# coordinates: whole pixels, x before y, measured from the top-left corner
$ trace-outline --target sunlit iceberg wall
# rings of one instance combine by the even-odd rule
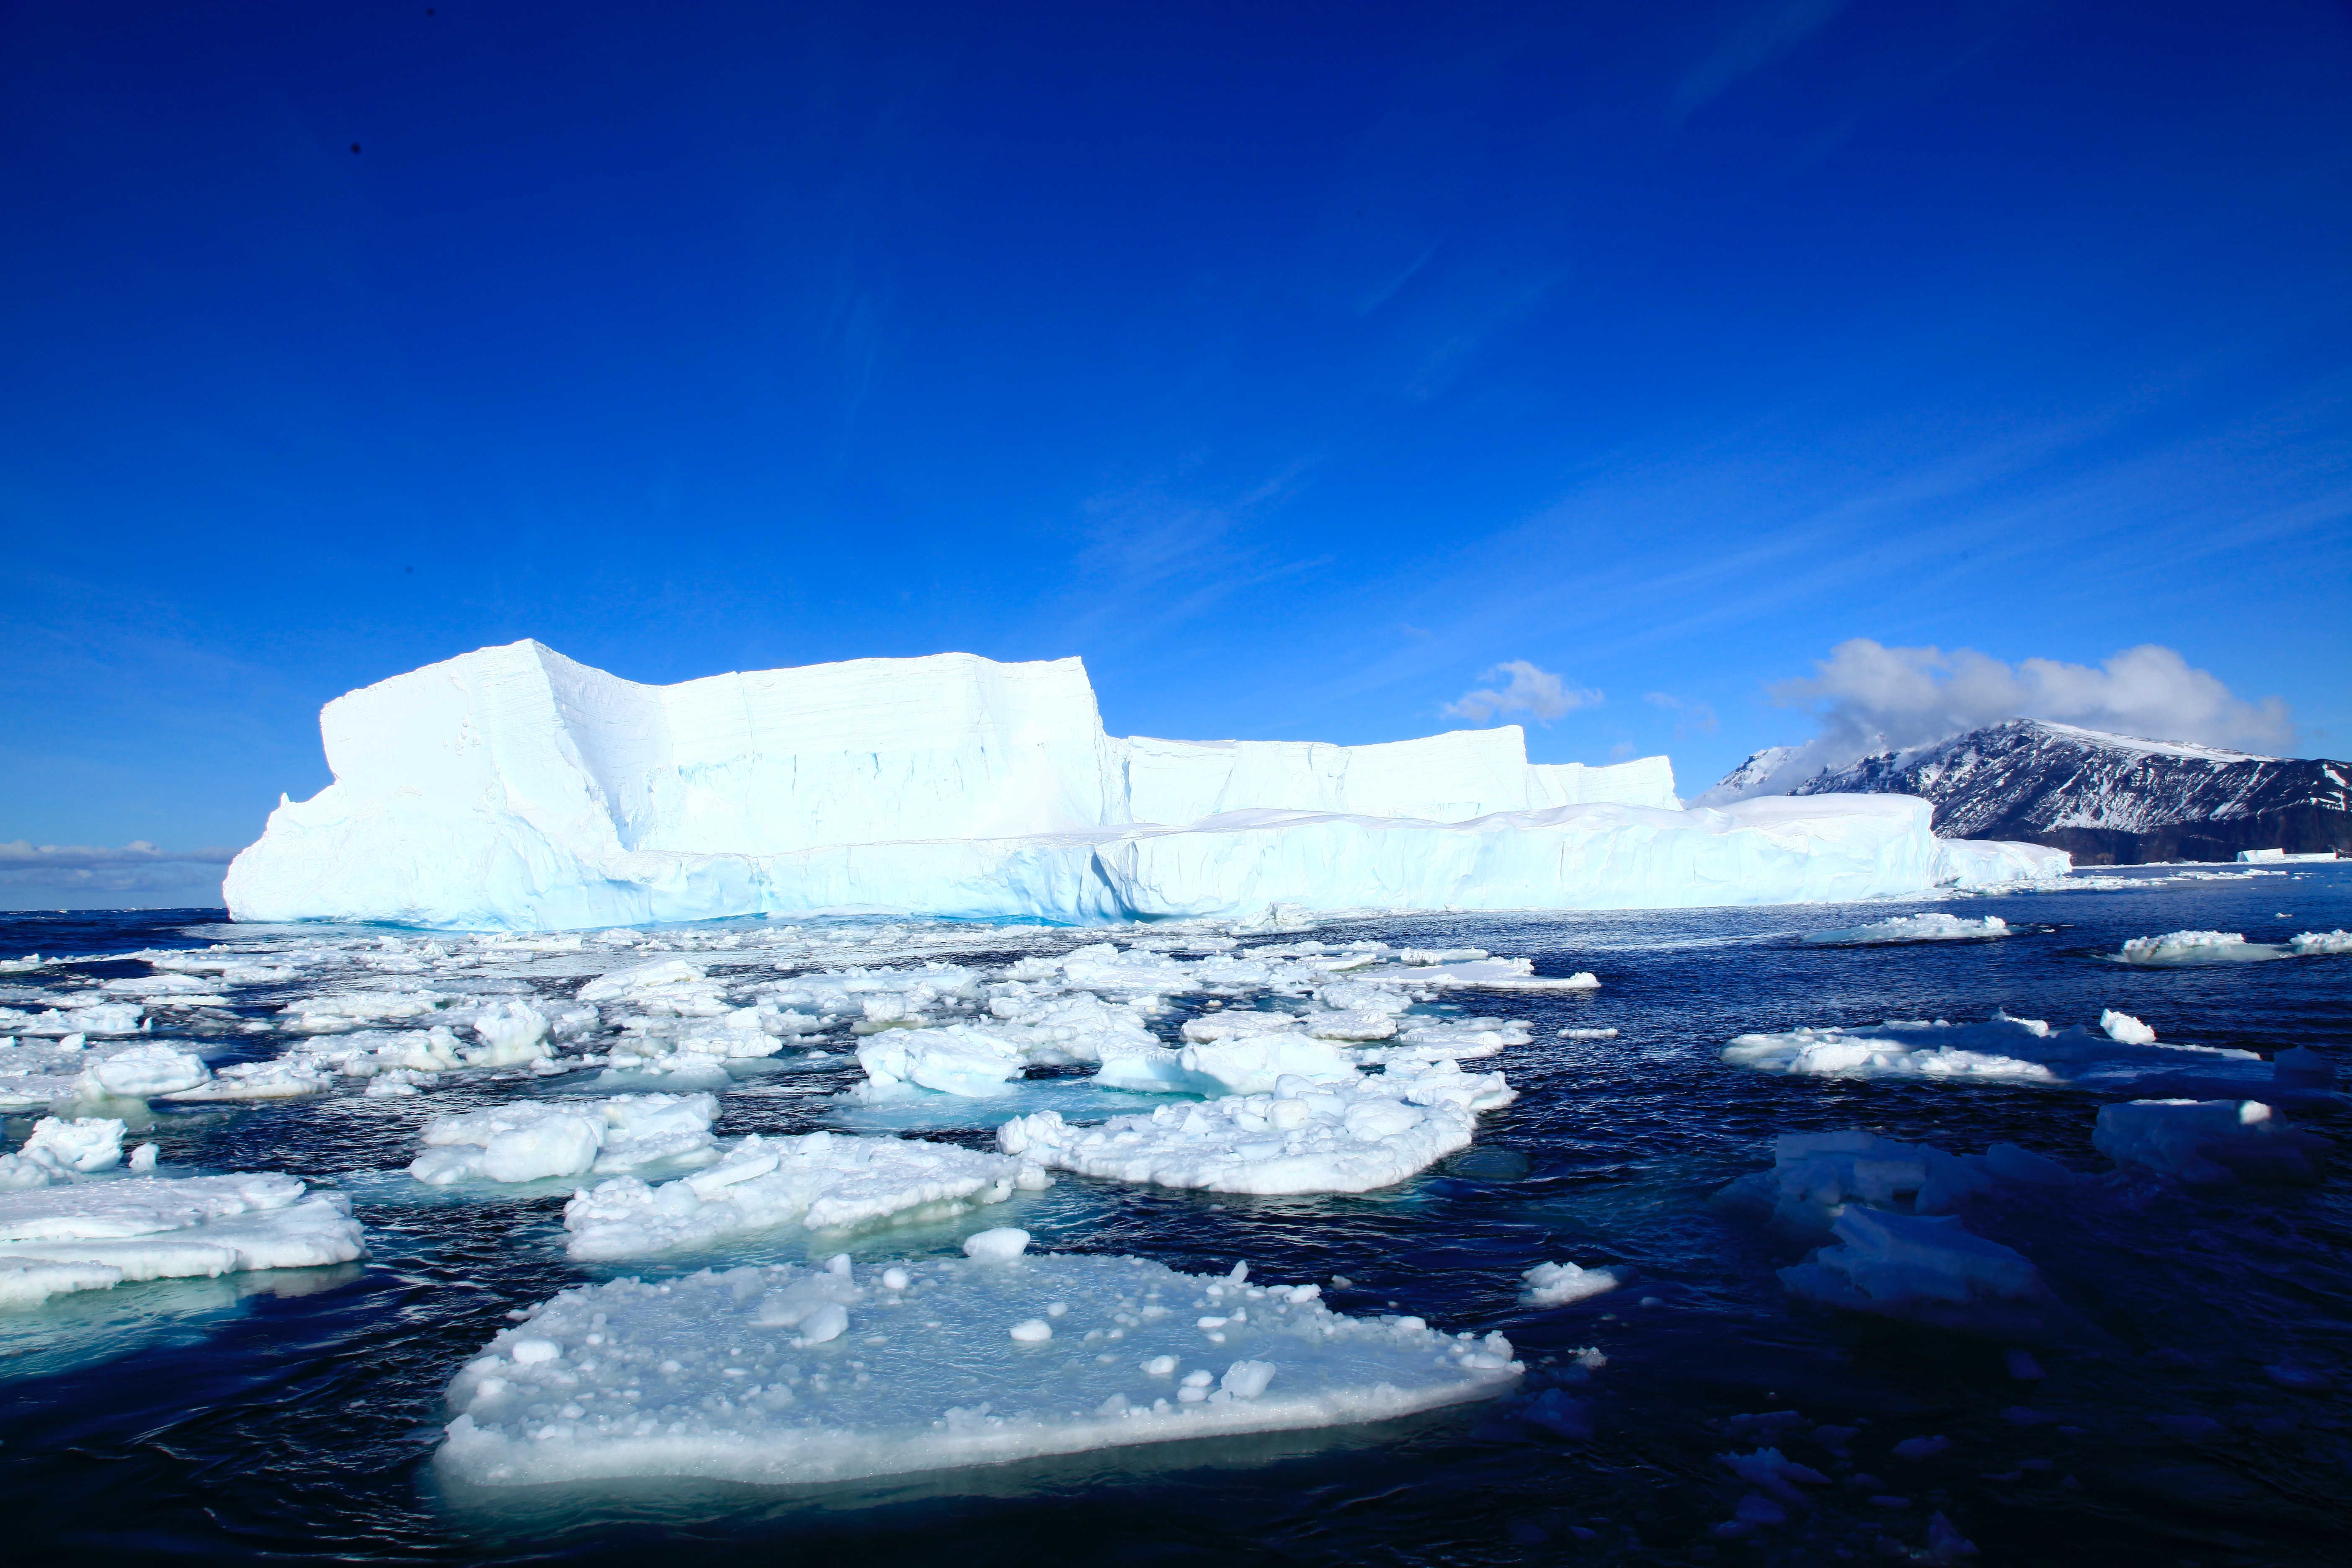
[[[839,908],[1087,921],[1162,916],[1247,916],[1280,901],[1312,910],[1670,907],[1866,897],[2052,874],[2065,857],[2028,846],[1945,843],[1932,837],[1925,803],[1894,795],[1769,797],[1720,811],[1681,811],[1664,757],[1600,768],[1528,764],[1517,726],[1372,746],[1108,738],[1080,660],[1002,664],[961,653],[728,675],[658,688],[624,681],[527,641],[458,657],[337,699],[320,719],[334,784],[307,802],[284,801],[226,877],[228,906],[238,920],[370,920],[457,929],[558,929]]]

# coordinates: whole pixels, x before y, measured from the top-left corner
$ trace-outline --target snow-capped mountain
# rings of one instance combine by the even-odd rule
[[[1790,795],[1887,793],[1918,795],[1933,802],[1935,831],[1946,837],[2030,841],[2069,850],[2078,865],[2188,859],[2225,860],[2248,848],[2352,852],[2352,763],[2270,757],[2202,745],[2147,741],[2039,721],[2012,720],[1920,747],[1867,756],[1845,767],[1823,771],[1790,789]],[[1749,758],[1710,794],[1735,790],[1745,781],[1767,775],[1784,760],[1779,747]]]

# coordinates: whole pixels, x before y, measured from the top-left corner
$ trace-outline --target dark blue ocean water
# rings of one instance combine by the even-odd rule
[[[2128,937],[2212,928],[2262,940],[2352,924],[2352,868],[2308,868],[2277,879],[2190,880],[2148,870],[2143,888],[2067,890],[1942,907],[2038,928],[1998,943],[1816,950],[1793,936],[1894,913],[1887,906],[1380,921],[1312,933],[1528,955],[1541,973],[1596,971],[1601,992],[1481,1000],[1540,1026],[1538,1041],[1493,1058],[1522,1099],[1484,1121],[1476,1149],[1397,1189],[1365,1196],[1252,1200],[1068,1179],[991,1214],[1034,1230],[1041,1248],[1139,1253],[1181,1268],[1353,1282],[1327,1293],[1340,1310],[1414,1311],[1444,1329],[1503,1329],[1531,1365],[1530,1392],[1564,1383],[1590,1416],[1581,1437],[1519,1419],[1520,1400],[1341,1432],[1169,1446],[796,1492],[671,1485],[455,1494],[430,1467],[447,1377],[521,1307],[590,1277],[556,1246],[562,1198],[362,1205],[373,1258],[344,1268],[117,1288],[0,1322],[0,1496],[12,1562],[58,1562],[95,1550],[169,1561],[615,1562],[691,1550],[698,1561],[919,1563],[1822,1563],[1916,1559],[1938,1511],[1991,1563],[2274,1564],[2342,1562],[2352,1497],[2352,1193],[2339,1170],[2321,1186],[2190,1192],[2147,1180],[2090,1183],[2069,1201],[1994,1204],[1970,1213],[1970,1227],[2026,1252],[2096,1335],[2041,1355],[2044,1381],[2012,1381],[2000,1343],[1793,1304],[1773,1274],[1801,1251],[1705,1201],[1725,1181],[1769,1164],[1773,1132],[1858,1126],[1958,1151],[2008,1138],[2086,1173],[2108,1169],[2088,1142],[2099,1100],[2065,1089],[1778,1079],[1724,1066],[1721,1045],[1750,1029],[2009,1012],[2071,1024],[2118,1007],[2175,1041],[2270,1050],[2310,1045],[2352,1074],[2352,957],[2187,969],[2126,969],[2101,959]],[[167,1162],[310,1177],[404,1165],[435,1096],[408,1121],[322,1100],[171,1113],[153,1131]],[[88,974],[145,973],[102,955],[220,940],[216,917],[187,912],[0,917],[0,951],[93,954]],[[1717,1533],[1748,1488],[1715,1458],[1769,1442],[1837,1478],[1786,1524],[1733,1540]],[[1519,1272],[1563,1258],[1634,1269],[1632,1287],[1552,1312],[1516,1305]],[[816,1097],[733,1098],[719,1130],[798,1131],[820,1124]],[[859,1243],[868,1255],[952,1245],[909,1232]],[[1895,1443],[1932,1434],[1951,1444],[1923,1461],[1894,1457]],[[1853,1426],[1843,1466],[1811,1432]],[[2342,1140],[2347,1118],[2323,1110],[2296,1120]],[[1617,1027],[1612,1041],[1554,1039],[1561,1026]],[[1566,1357],[1590,1345],[1609,1363],[1581,1379]],[[2315,1371],[2318,1386],[2283,1386],[2266,1366]]]

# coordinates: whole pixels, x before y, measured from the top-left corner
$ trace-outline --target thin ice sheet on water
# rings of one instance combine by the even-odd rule
[[[1444,1335],[1414,1318],[1356,1319],[1331,1312],[1310,1287],[1266,1287],[1185,1274],[1135,1258],[1028,1255],[1005,1260],[930,1259],[881,1268],[745,1268],[653,1285],[627,1279],[565,1292],[499,1337],[450,1385],[454,1419],[437,1459],[457,1479],[493,1485],[686,1476],[762,1484],[803,1483],[939,1469],[1187,1438],[1352,1425],[1487,1397],[1508,1389],[1522,1370],[1503,1336]]]

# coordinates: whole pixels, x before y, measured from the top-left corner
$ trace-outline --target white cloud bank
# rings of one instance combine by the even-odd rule
[[[1820,730],[1812,741],[1786,752],[1726,798],[1787,789],[1827,767],[1841,767],[1865,754],[1929,744],[1955,734],[2013,718],[2034,718],[2152,740],[2197,742],[2262,752],[2293,747],[2296,728],[2288,706],[2274,696],[2250,702],[2171,648],[2147,644],[2116,653],[2096,668],[2037,658],[2012,665],[1969,648],[1887,647],[1864,637],[1839,644],[1812,677],[1779,682],[1768,690],[1780,706],[1811,707]]]
[[[1598,705],[1605,700],[1601,690],[1568,688],[1562,676],[1543,670],[1529,661],[1516,660],[1495,666],[1479,679],[1492,683],[1508,676],[1507,683],[1497,689],[1473,689],[1442,709],[1444,714],[1483,724],[1497,717],[1525,713],[1544,723],[1579,709]]]
[[[185,851],[165,851],[142,839],[119,847],[79,846],[35,846],[23,839],[0,843],[0,908],[91,908],[94,898],[110,905],[165,899],[175,904],[218,904],[224,868],[238,851],[233,848],[209,847]]]

